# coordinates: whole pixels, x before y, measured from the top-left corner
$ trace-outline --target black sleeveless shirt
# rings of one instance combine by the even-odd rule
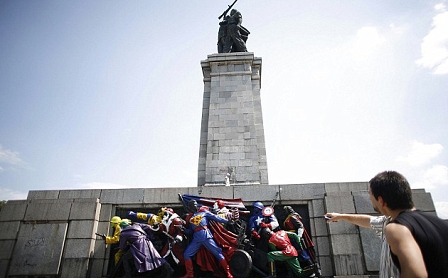
[[[424,260],[428,274],[428,278],[435,278],[448,277],[448,221],[441,219],[434,215],[417,210],[415,211],[405,211],[399,214],[391,223],[395,223],[403,225],[410,230],[414,238],[420,247]],[[400,265],[397,256],[391,252],[391,256],[396,266],[400,269]]]

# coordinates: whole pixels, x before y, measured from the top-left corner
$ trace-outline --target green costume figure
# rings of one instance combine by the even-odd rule
[[[298,252],[294,247],[291,242],[292,239],[300,245],[300,237],[294,233],[281,230],[274,232],[267,228],[263,230],[269,238],[269,250],[272,250],[267,253],[267,259],[270,265],[271,275],[272,277],[276,277],[275,266],[275,261],[285,261],[295,277],[304,277],[302,273],[302,269],[297,258]]]

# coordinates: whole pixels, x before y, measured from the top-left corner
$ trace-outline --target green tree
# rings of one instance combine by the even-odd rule
[[[1,201],[0,202],[0,213],[3,207],[6,203],[8,201],[3,200]]]

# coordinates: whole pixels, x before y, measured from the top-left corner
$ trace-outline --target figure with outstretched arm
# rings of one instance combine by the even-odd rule
[[[119,242],[121,230],[120,224],[123,220],[118,216],[114,216],[110,219],[110,223],[113,228],[113,235],[111,236],[107,236],[103,234],[96,233],[96,235],[102,238],[105,242],[105,243],[110,245],[114,244],[118,244]],[[122,254],[121,250],[119,250],[115,253],[114,257],[114,261],[115,265],[117,265],[122,255]]]
[[[210,221],[215,221],[221,223],[226,223],[229,221],[210,212],[208,207],[204,207],[198,208],[197,201],[193,199],[188,204],[188,209],[191,213],[186,220],[187,224],[187,228],[186,232],[193,235],[192,240],[186,249],[184,253],[186,275],[181,278],[194,278],[194,272],[192,258],[199,250],[203,245],[218,261],[220,266],[225,272],[228,278],[233,278],[228,263],[223,255],[222,250],[217,244],[213,238],[213,236],[208,226],[211,224]]]

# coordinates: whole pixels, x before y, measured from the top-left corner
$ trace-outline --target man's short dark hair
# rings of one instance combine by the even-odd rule
[[[386,203],[389,208],[394,210],[397,209],[410,209],[414,207],[412,196],[412,192],[409,184],[407,180],[404,176],[397,172],[393,171],[385,171],[378,174],[373,178],[369,181],[370,187],[371,192],[376,199],[381,196]]]

